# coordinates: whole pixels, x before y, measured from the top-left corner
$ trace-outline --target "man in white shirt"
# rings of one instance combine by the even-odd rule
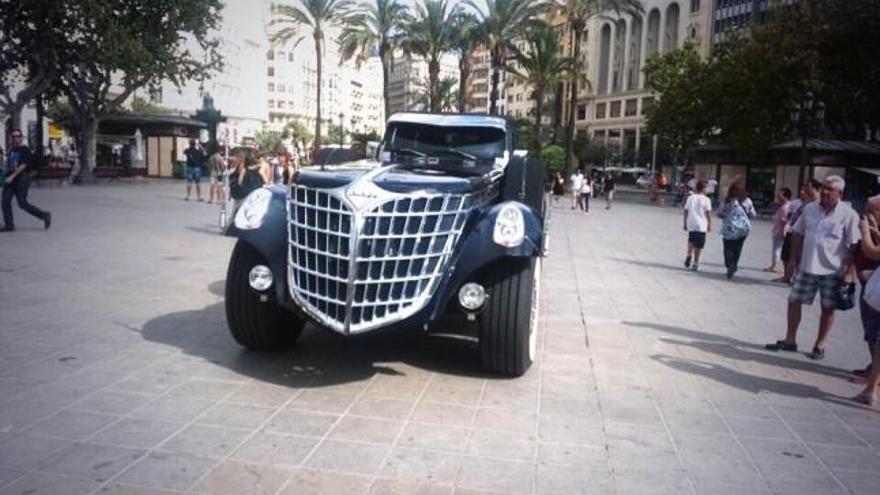
[[[824,180],[819,200],[807,204],[793,227],[791,258],[789,263],[797,263],[799,270],[788,298],[788,325],[785,339],[764,346],[770,350],[797,351],[796,339],[803,304],[812,304],[817,291],[821,294],[821,312],[818,336],[809,356],[814,359],[823,359],[825,352],[825,343],[831,328],[836,307],[836,292],[849,276],[854,254],[861,236],[859,228],[859,216],[849,205],[840,201],[846,184],[840,176],[832,175]]]
[[[705,245],[706,233],[711,231],[711,215],[712,207],[709,198],[705,195],[707,184],[705,180],[698,180],[695,185],[695,193],[690,195],[685,203],[683,210],[684,229],[688,232],[687,254],[684,263],[685,267],[697,272],[701,252]]]
[[[572,204],[572,209],[579,208],[583,209],[580,196],[584,184],[585,178],[580,167],[575,173],[571,175],[570,180],[571,184],[573,201]]]

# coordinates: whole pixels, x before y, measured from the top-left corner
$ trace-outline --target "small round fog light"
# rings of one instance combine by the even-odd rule
[[[249,285],[254,289],[261,292],[267,290],[273,284],[273,275],[270,269],[264,265],[256,265],[249,271]]]
[[[471,282],[463,285],[459,291],[458,295],[460,304],[465,310],[474,311],[480,308],[484,304],[486,297],[486,290],[479,284]]]

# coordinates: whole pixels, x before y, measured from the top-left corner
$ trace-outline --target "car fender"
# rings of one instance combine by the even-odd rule
[[[284,299],[286,287],[287,235],[287,190],[283,186],[266,186],[272,193],[270,204],[261,226],[256,229],[243,230],[236,227],[234,218],[226,232],[227,236],[235,237],[251,245],[266,259],[271,270],[275,281],[274,285],[279,301]]]
[[[431,320],[440,316],[455,293],[462,284],[470,280],[474,275],[487,266],[505,257],[534,257],[543,255],[543,222],[536,212],[524,204],[516,201],[505,201],[494,205],[484,211],[471,227],[466,227],[464,235],[448,264],[447,272],[436,294]],[[513,247],[506,247],[496,244],[493,240],[495,221],[501,210],[505,205],[514,205],[522,212],[525,226],[525,237],[520,245]]]

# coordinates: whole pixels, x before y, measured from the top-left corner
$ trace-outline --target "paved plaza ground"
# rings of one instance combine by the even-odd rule
[[[539,359],[522,379],[503,379],[483,374],[472,342],[423,334],[369,335],[353,340],[309,327],[295,350],[264,354],[243,351],[227,334],[223,305],[224,275],[233,240],[216,235],[217,206],[182,201],[183,183],[155,180],[147,183],[33,189],[32,202],[54,211],[52,230],[16,210],[18,231],[0,238],[0,494],[159,494],[163,493],[272,494],[473,494],[477,493],[602,494],[877,494],[880,490],[880,412],[847,401],[859,388],[847,382],[847,370],[867,363],[857,313],[839,313],[825,361],[813,362],[801,354],[765,352],[762,345],[783,335],[787,288],[768,283],[769,223],[760,221],[746,243],[741,271],[733,282],[724,279],[719,236],[711,233],[701,273],[686,272],[681,265],[685,239],[677,209],[621,202],[606,212],[598,201],[589,215],[576,214],[563,202],[553,213],[551,253],[545,264]],[[808,351],[816,332],[818,309],[807,308],[799,344]]]

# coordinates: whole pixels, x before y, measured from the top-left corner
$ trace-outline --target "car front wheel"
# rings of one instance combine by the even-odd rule
[[[250,270],[257,265],[267,265],[266,261],[256,249],[245,241],[239,240],[234,249],[228,265],[225,292],[226,317],[231,334],[240,345],[253,350],[279,350],[292,346],[302,332],[305,322],[294,314],[286,310],[278,304],[272,292],[275,287],[271,287],[264,293],[260,293],[251,287],[248,280]]]
[[[536,258],[506,260],[491,270],[486,289],[488,293],[487,307],[480,315],[479,343],[482,363],[486,369],[506,375],[519,376],[527,371],[536,355],[541,268],[542,258]]]

